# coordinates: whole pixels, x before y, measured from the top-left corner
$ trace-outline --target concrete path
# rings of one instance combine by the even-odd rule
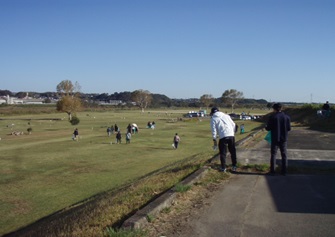
[[[209,200],[210,206],[205,209],[203,215],[198,219],[191,219],[186,233],[182,233],[178,236],[196,236],[200,237],[237,236],[255,237],[266,236],[276,237],[319,236],[335,236],[335,175],[298,175],[292,174],[271,176],[248,173],[233,174],[229,182],[214,196]],[[327,134],[303,130],[295,130],[290,133],[290,142],[288,148],[289,165],[303,165],[335,167],[335,134]],[[268,163],[270,152],[265,141],[254,149],[238,149],[238,158],[240,163]]]
[[[299,175],[280,176],[244,175],[235,175],[227,185],[210,200],[207,201],[211,204],[204,212],[200,219],[192,220],[189,224],[193,228],[186,228],[193,231],[181,236],[215,237],[222,236],[239,236],[254,237],[267,236],[277,237],[318,236],[335,236],[335,175],[327,176]]]

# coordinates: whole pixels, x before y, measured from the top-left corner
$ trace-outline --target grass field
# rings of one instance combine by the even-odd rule
[[[72,134],[75,127],[68,122],[64,113],[5,116],[0,122],[0,235],[10,232],[27,225],[39,219],[100,193],[117,188],[155,170],[172,163],[195,156],[209,159],[216,153],[212,149],[212,142],[209,122],[209,118],[181,119],[182,115],[188,111],[177,110],[161,111],[155,110],[142,113],[138,111],[124,110],[115,110],[102,112],[83,112],[78,114],[81,123],[76,126],[79,130],[79,141],[72,141]],[[115,133],[111,137],[107,137],[106,128],[116,123],[120,127],[123,138],[123,144],[115,144]],[[125,136],[126,128],[129,123],[136,123],[139,127],[139,133],[132,136],[131,144],[125,144]],[[261,124],[250,121],[237,121],[238,125],[244,123],[247,131],[243,136],[247,136],[254,129]],[[177,131],[181,138],[180,147],[176,150],[172,149],[172,138]],[[146,125],[148,121],[156,121],[156,129],[147,129]],[[23,131],[24,135],[10,135],[14,131]],[[32,127],[32,134],[28,135],[27,128]],[[238,134],[236,140],[241,139],[242,135]],[[265,112],[258,110],[257,114]]]

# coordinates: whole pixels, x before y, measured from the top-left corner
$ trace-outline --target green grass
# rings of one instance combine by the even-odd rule
[[[0,120],[0,235],[17,229],[34,222],[39,219],[87,199],[97,194],[118,188],[162,167],[193,157],[210,158],[216,153],[211,149],[212,143],[209,123],[208,119],[196,119],[178,120],[186,111],[175,110],[167,111],[153,111],[147,112],[114,110],[105,112],[85,112],[79,113],[80,122],[78,126],[80,138],[78,142],[70,140],[75,127],[67,121],[66,114],[62,113],[7,116],[5,120]],[[108,137],[106,131],[107,126],[113,126],[116,122],[120,128],[124,138],[128,123],[137,123],[140,129],[138,134],[132,136],[131,144],[125,144],[125,138],[122,144],[110,144],[115,141],[115,135]],[[249,134],[261,124],[255,122],[243,121],[246,127],[246,133],[242,135],[237,134],[237,140]],[[173,136],[177,131],[181,138],[180,147],[176,151],[171,147]],[[156,121],[156,129],[145,129],[148,121]],[[10,135],[12,131],[24,131],[24,135],[18,136]],[[32,127],[32,135],[27,134],[27,127]],[[243,122],[239,120],[239,125]]]
[[[176,192],[180,192],[181,193],[186,192],[191,189],[191,185],[189,185],[177,184],[174,189]]]

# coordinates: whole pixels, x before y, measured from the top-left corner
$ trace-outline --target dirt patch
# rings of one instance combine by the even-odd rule
[[[148,233],[148,237],[167,236],[189,236],[188,233],[192,228],[189,224],[189,220],[199,218],[204,208],[210,205],[209,199],[215,195],[218,190],[227,182],[228,182],[231,175],[221,173],[216,170],[211,170],[210,173],[206,176],[205,180],[192,186],[191,190],[184,193],[178,193],[177,197],[172,206],[163,210],[158,216],[154,218],[152,222],[147,225],[145,229]],[[211,179],[211,182],[207,181]]]

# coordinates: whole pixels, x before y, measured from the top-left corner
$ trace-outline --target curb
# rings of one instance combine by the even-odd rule
[[[246,137],[236,142],[236,146],[238,146],[242,145],[248,141],[253,138],[259,133],[265,130],[263,129],[259,129],[259,130],[253,133],[252,133]]]
[[[167,191],[157,198],[138,211],[132,216],[125,221],[124,222],[121,227],[125,229],[138,229],[142,228],[149,223],[148,218],[150,216],[156,216],[165,208],[170,207],[173,203],[176,197],[177,193],[172,187],[171,189]],[[190,175],[178,184],[187,185],[191,185],[195,183],[195,182],[203,177],[207,174],[209,167],[205,166],[199,169]],[[240,146],[254,137],[254,136],[263,131],[263,129],[261,129],[236,142],[236,146]],[[216,155],[215,157],[209,160],[209,163],[219,158],[219,155]]]
[[[148,204],[143,208],[139,210],[122,224],[122,228],[127,229],[138,229],[143,227],[148,224],[148,216],[155,216],[161,212],[165,208],[170,207],[173,203],[176,197],[177,193],[172,187],[171,189],[164,193],[156,199]],[[204,166],[193,173],[185,179],[178,184],[184,185],[191,185],[204,176],[208,171],[208,167]]]

